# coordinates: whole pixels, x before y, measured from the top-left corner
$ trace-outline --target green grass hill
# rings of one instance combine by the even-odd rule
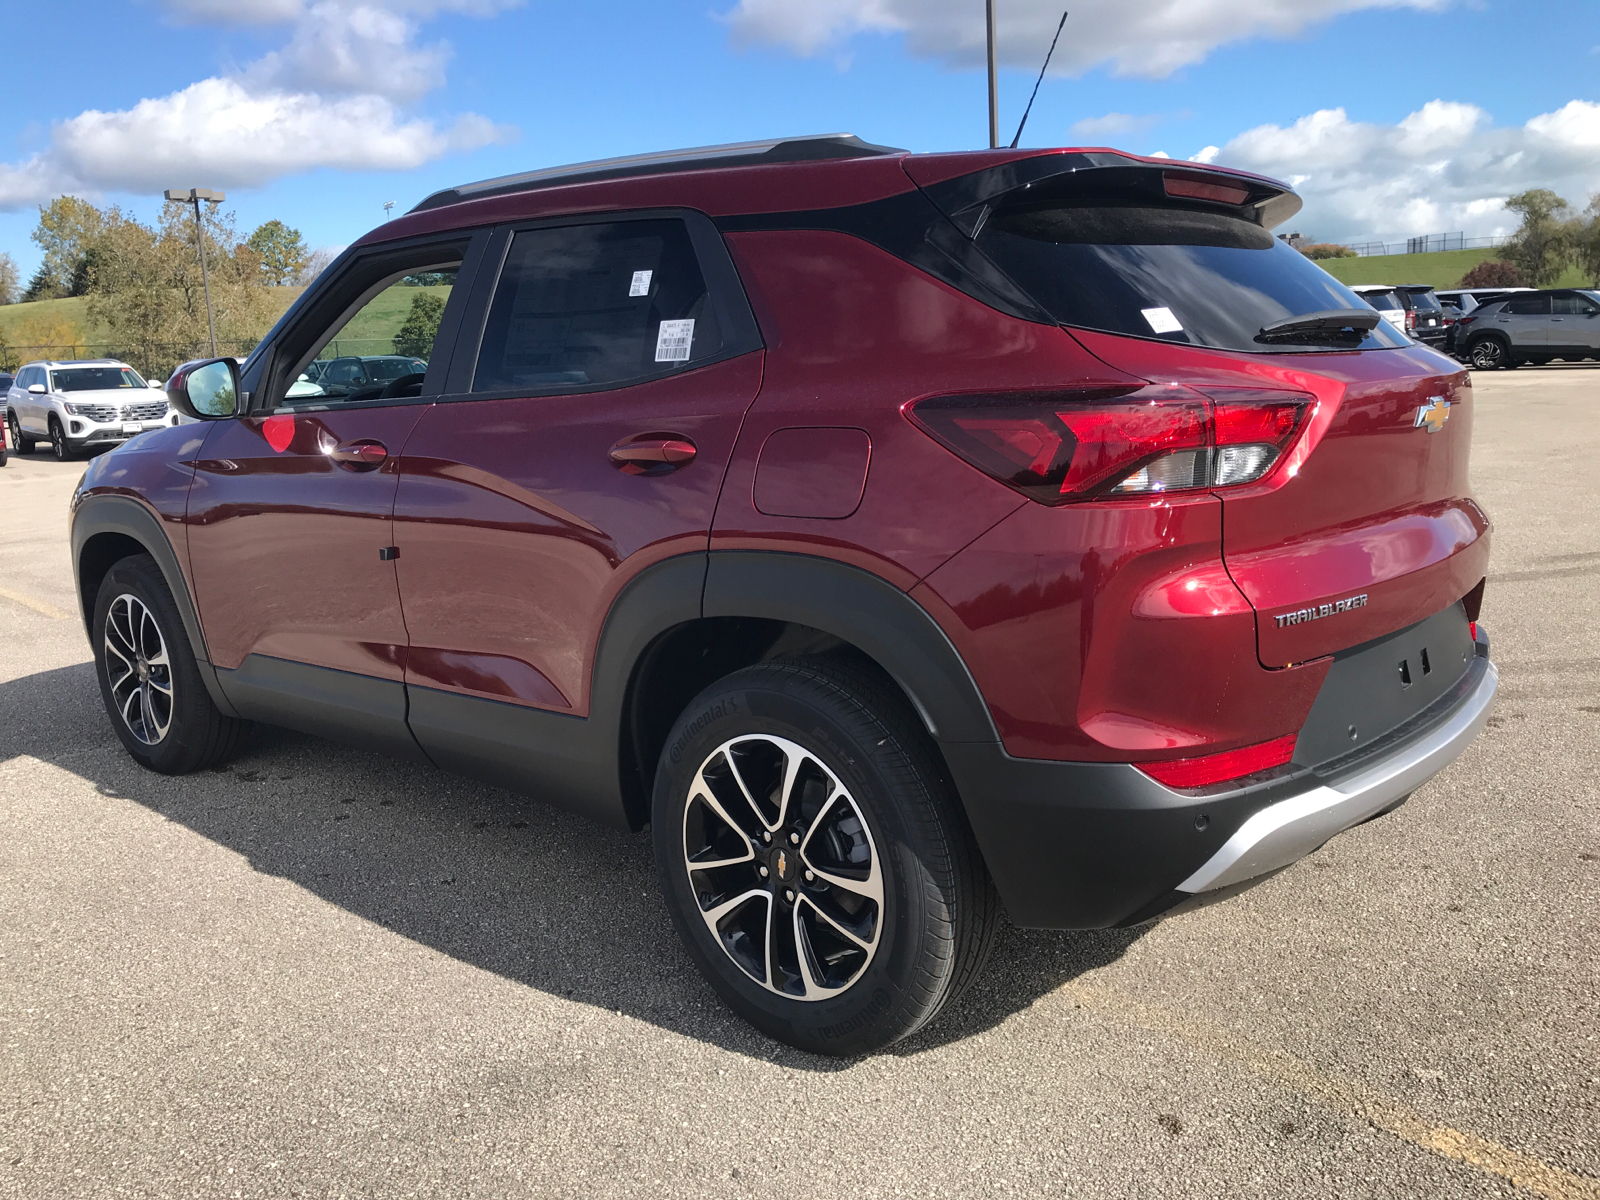
[[[1464,250],[1320,260],[1319,265],[1345,284],[1424,284],[1439,288],[1457,286],[1467,272],[1480,263],[1498,258],[1504,253],[1501,249],[1486,248]],[[1575,267],[1571,267],[1555,284],[1564,287],[1586,286],[1591,282]]]

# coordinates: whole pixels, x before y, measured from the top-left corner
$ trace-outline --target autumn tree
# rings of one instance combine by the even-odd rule
[[[276,218],[262,224],[249,237],[245,245],[258,256],[263,280],[268,286],[283,286],[295,283],[306,266],[310,256],[300,232],[287,226]]]
[[[1462,278],[1459,285],[1464,288],[1527,287],[1527,278],[1518,264],[1502,260],[1491,260],[1480,263],[1469,270]]]
[[[9,253],[0,252],[0,305],[9,305],[18,301],[20,294],[20,275],[18,266],[15,260]]]
[[[40,219],[31,239],[43,250],[44,259],[41,270],[59,294],[70,294],[80,259],[107,226],[121,215],[116,208],[102,210],[90,202],[74,196],[62,196],[39,209]]]

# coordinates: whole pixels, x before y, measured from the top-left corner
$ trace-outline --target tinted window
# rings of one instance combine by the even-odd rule
[[[1547,295],[1532,295],[1512,298],[1506,302],[1502,312],[1512,315],[1548,315],[1551,311],[1551,298]]]
[[[148,385],[130,368],[109,366],[62,369],[52,371],[52,391],[63,392],[133,388],[143,388]]]
[[[1411,308],[1417,311],[1439,311],[1441,306],[1435,294],[1431,292],[1410,292],[1409,296]]]
[[[1361,299],[1310,260],[1256,224],[1227,212],[1126,203],[1066,203],[1002,210],[989,218],[978,237],[978,246],[1062,324],[1217,348],[1272,353],[1320,348],[1314,343],[1260,343],[1255,337],[1264,326],[1313,312],[1363,307]],[[1380,325],[1360,342],[1362,349],[1408,345],[1402,336]]]
[[[1400,311],[1403,307],[1395,293],[1391,292],[1367,292],[1358,294],[1359,299],[1365,302],[1372,307],[1380,311]]]
[[[473,391],[515,390],[550,393],[636,381],[689,367],[719,352],[723,338],[688,233],[682,221],[668,219],[583,225],[518,232],[512,241],[487,320],[473,386]]]
[[[1580,293],[1569,293],[1552,297],[1552,312],[1556,315],[1586,315],[1600,307],[1592,300]]]

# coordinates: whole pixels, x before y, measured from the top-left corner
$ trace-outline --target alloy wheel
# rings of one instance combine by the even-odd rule
[[[818,756],[792,741],[769,734],[730,739],[710,754],[693,777],[683,819],[683,861],[700,914],[715,941],[745,974],[768,991],[794,1000],[817,1001],[837,996],[857,981],[875,956],[884,922],[884,884],[878,853],[861,809],[835,773]]]
[[[1486,338],[1473,345],[1471,352],[1471,359],[1474,366],[1481,369],[1494,369],[1501,366],[1504,356],[1504,350],[1500,343],[1492,338]]]
[[[151,612],[138,597],[124,592],[113,601],[107,614],[104,633],[105,667],[113,701],[133,737],[146,746],[155,746],[165,738],[171,726],[174,712],[172,667],[162,634]]]

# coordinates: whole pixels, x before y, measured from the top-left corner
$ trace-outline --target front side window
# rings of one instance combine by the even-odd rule
[[[695,365],[720,351],[723,337],[686,226],[678,219],[589,224],[516,232],[488,314],[472,390],[553,394],[637,382]]]
[[[1585,316],[1600,309],[1600,304],[1581,293],[1569,293],[1552,297],[1552,311],[1554,315],[1564,315]]]
[[[299,409],[407,398],[420,394],[445,310],[459,272],[459,262],[443,262],[378,281],[367,289],[368,300],[338,326],[322,334],[315,354],[302,363],[282,403]]]
[[[58,369],[51,372],[52,380],[51,390],[57,392],[92,391],[137,388],[146,388],[147,384],[129,367],[103,366]]]
[[[1063,325],[1229,350],[1274,353],[1328,349],[1314,340],[1264,342],[1257,336],[1269,325],[1320,311],[1364,308],[1363,299],[1310,260],[1260,226],[1231,212],[1099,198],[1016,203],[991,214],[976,239],[980,249]],[[1369,349],[1405,346],[1408,342],[1385,321],[1347,348]]]

